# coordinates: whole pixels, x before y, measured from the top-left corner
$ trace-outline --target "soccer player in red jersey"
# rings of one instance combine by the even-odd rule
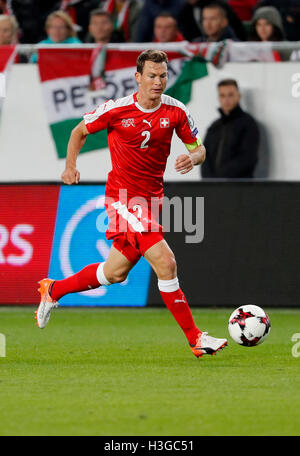
[[[187,152],[177,157],[174,168],[182,174],[186,174],[205,160],[205,149],[197,135],[198,131],[186,107],[176,99],[163,94],[166,87],[168,75],[167,65],[168,61],[167,56],[163,51],[148,50],[141,53],[137,60],[137,69],[135,76],[138,86],[138,92],[120,99],[107,101],[92,112],[85,114],[83,119],[72,131],[68,145],[66,168],[62,175],[63,182],[68,185],[79,183],[80,174],[76,167],[76,159],[88,135],[107,128],[109,146],[112,162],[112,170],[109,174],[106,186],[105,203],[110,222],[106,235],[107,239],[114,239],[107,261],[101,263],[91,264],[72,276],[62,280],[43,279],[40,283],[41,302],[37,311],[37,325],[43,329],[49,321],[51,310],[58,305],[59,299],[68,293],[84,291],[104,285],[108,286],[125,280],[129,272],[142,256],[149,262],[158,278],[158,287],[164,302],[183,331],[195,356],[200,357],[204,354],[213,354],[227,345],[227,340],[214,338],[203,332],[196,326],[186,298],[179,285],[175,256],[164,238],[163,229],[158,220],[163,198],[163,176],[170,151],[172,134],[174,129],[187,148]]]

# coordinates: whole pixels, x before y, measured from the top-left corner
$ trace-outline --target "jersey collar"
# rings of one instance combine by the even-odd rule
[[[152,109],[146,109],[139,105],[138,101],[137,100],[137,93],[134,93],[133,98],[134,98],[135,106],[141,111],[145,113],[151,113],[156,111],[161,107],[161,103],[163,103],[160,101],[159,105]]]

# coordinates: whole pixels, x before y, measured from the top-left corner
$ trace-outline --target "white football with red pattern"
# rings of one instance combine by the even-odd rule
[[[229,333],[232,339],[237,343],[248,347],[255,346],[262,343],[266,339],[270,332],[270,326],[271,328],[270,319],[263,309],[255,305],[243,305],[236,309],[230,316],[228,326]]]

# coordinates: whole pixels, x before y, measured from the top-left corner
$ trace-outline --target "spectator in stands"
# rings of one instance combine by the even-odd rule
[[[218,83],[218,94],[220,105],[219,111],[222,116],[211,124],[208,129],[204,139],[204,144],[207,150],[206,159],[202,166],[202,178],[252,178],[258,158],[259,136],[259,130],[256,122],[252,116],[242,110],[239,103],[241,96],[237,82],[233,79],[224,79]]]
[[[137,40],[138,28],[140,17],[141,10],[143,6],[143,0],[107,0],[100,2],[100,5],[98,6],[111,14],[114,25],[115,36],[119,35],[118,36],[118,42],[136,42]]]
[[[48,16],[46,21],[45,28],[46,32],[48,36],[47,39],[41,41],[39,44],[77,44],[82,42],[76,37],[76,34],[71,17],[66,13],[60,10],[52,13]],[[31,62],[33,63],[37,62],[37,54],[33,54],[31,58]]]
[[[184,37],[182,35],[178,30],[178,26],[176,18],[169,13],[165,12],[166,13],[160,13],[156,18],[154,22],[154,42],[158,42],[162,43],[173,42],[184,41]]]
[[[238,39],[232,28],[229,25],[226,11],[223,6],[217,3],[213,3],[203,8],[202,13],[202,27],[204,32],[202,36],[201,36],[193,41],[197,41],[216,42],[226,39],[231,39],[238,42]]]
[[[92,11],[91,10],[89,26],[88,29],[89,33],[86,42],[101,44],[106,44],[112,42],[119,42],[119,37],[115,35],[113,30],[114,28],[113,21],[111,15],[106,11],[100,9],[96,9]]]
[[[256,5],[255,9],[262,7],[268,6],[272,6],[278,9],[283,21],[283,26],[285,34],[287,40],[292,41],[296,41],[300,40],[300,0],[260,0]]]
[[[41,41],[40,44],[71,44],[82,43],[76,36],[76,34],[71,17],[66,13],[62,11],[58,10],[50,14],[47,18],[45,26],[45,29],[48,36],[46,40]]]
[[[263,7],[256,10],[253,17],[251,25],[250,38],[251,41],[260,41],[264,42],[273,41],[275,42],[284,40],[284,33],[281,16],[276,8],[272,7]],[[280,52],[274,49],[272,50],[273,56],[275,61],[282,61],[281,57]]]
[[[282,21],[280,14],[276,8],[272,7],[263,7],[257,9],[254,14],[252,20],[252,32],[250,37],[252,41],[282,41],[284,38],[284,33]]]
[[[139,22],[137,33],[137,42],[151,42],[153,39],[154,19],[162,12],[166,11],[177,19],[178,19],[183,7],[185,0],[144,0],[144,5],[140,13]]]
[[[9,45],[17,43],[18,39],[18,24],[16,19],[14,16],[10,16],[2,14],[0,16],[0,45]]]
[[[186,0],[185,4],[180,15],[179,28],[185,38],[190,41],[203,36],[202,15],[203,8],[213,3],[217,3],[221,5],[226,12],[229,24],[235,33],[239,40],[244,41],[248,38],[243,24],[229,4],[223,0]]]
[[[90,11],[99,7],[100,0],[7,0],[6,4],[7,6],[7,14],[14,14],[16,17],[21,29],[20,43],[36,43],[46,38],[44,25],[49,14],[55,11],[61,10],[67,13],[71,18],[80,39],[85,37],[88,29]],[[1,0],[4,4],[5,0]]]

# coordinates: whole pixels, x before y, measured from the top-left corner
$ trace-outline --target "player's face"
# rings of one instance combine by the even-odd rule
[[[238,89],[233,85],[228,85],[230,86],[220,86],[218,89],[219,100],[221,108],[226,115],[227,115],[239,104],[240,98],[240,93]]]
[[[139,87],[139,91],[142,92],[145,97],[153,101],[160,98],[162,94],[166,87],[168,77],[167,66],[165,62],[160,63],[156,63],[151,61],[146,61],[144,65],[143,72],[142,74],[137,72],[136,75],[136,79]]]

